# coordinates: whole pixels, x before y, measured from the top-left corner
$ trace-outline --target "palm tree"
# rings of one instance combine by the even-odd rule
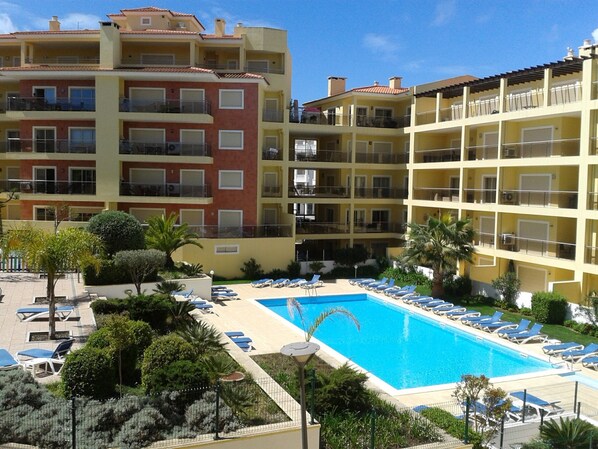
[[[97,256],[102,248],[102,243],[98,237],[80,228],[68,228],[52,234],[30,226],[25,228],[13,230],[5,234],[2,244],[4,249],[3,254],[7,256],[11,250],[21,253],[27,265],[32,270],[47,273],[46,295],[49,305],[49,339],[55,339],[55,311],[56,307],[55,292],[56,283],[61,276],[67,273],[90,266],[99,269],[100,261]]]
[[[213,326],[202,321],[194,321],[186,321],[181,323],[181,327],[176,332],[186,341],[192,344],[198,356],[203,356],[223,351],[226,344],[221,341],[221,333]]]
[[[550,447],[557,449],[577,449],[588,448],[593,440],[595,441],[598,437],[598,429],[591,424],[581,419],[563,419],[561,416],[558,423],[554,420],[550,420],[544,423],[540,429],[540,435],[543,440],[550,444]]]
[[[440,218],[430,217],[425,225],[414,223],[408,224],[408,240],[405,250],[398,259],[406,265],[422,265],[433,269],[432,296],[437,297],[442,297],[444,293],[443,281],[445,275],[456,271],[459,260],[471,262],[474,251],[473,240],[474,232],[469,219],[454,220],[452,214],[444,214]]]
[[[310,341],[319,326],[332,315],[339,314],[344,316],[349,319],[354,323],[358,330],[360,329],[360,324],[356,317],[348,310],[342,307],[333,307],[325,310],[320,313],[308,327],[306,322],[302,305],[294,298],[287,298],[287,306],[291,319],[296,312],[299,315],[302,325],[306,342]]]
[[[147,221],[149,227],[146,231],[145,238],[147,248],[157,249],[166,253],[166,268],[174,268],[174,263],[172,256],[173,252],[182,247],[191,244],[203,249],[203,246],[196,240],[200,237],[188,229],[188,223],[183,223],[177,226],[178,214],[172,213],[167,217],[163,215],[150,217]]]

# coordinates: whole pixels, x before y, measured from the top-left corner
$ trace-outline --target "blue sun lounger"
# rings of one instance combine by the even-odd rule
[[[494,332],[498,334],[500,337],[507,338],[507,336],[520,333],[526,331],[531,322],[527,319],[523,319],[517,324],[512,324],[509,326],[505,326],[494,329]]]
[[[309,281],[298,286],[302,287],[300,288],[308,289],[312,289],[317,288],[317,287],[322,285],[323,283],[320,279],[320,275],[318,274],[314,274],[312,279]]]
[[[453,307],[448,307],[440,306],[437,308],[432,309],[433,313],[434,313],[438,315],[442,315],[447,316],[447,314],[451,313],[455,313],[466,312],[467,310],[465,307],[456,305],[451,306]]]
[[[388,296],[398,299],[402,298],[408,295],[410,295],[414,293],[416,289],[416,285],[409,285],[401,288],[388,290],[384,292]]]
[[[251,282],[251,286],[255,288],[261,288],[265,287],[269,285],[273,282],[273,280],[269,278],[265,278]]]
[[[584,348],[584,345],[580,344],[576,342],[567,342],[563,343],[556,343],[547,345],[542,348],[543,352],[548,355],[558,355],[563,352],[569,350],[579,350]]]
[[[561,357],[565,360],[573,362],[580,361],[580,359],[584,358],[591,355],[598,355],[598,344],[594,343],[590,343],[582,349],[574,350],[567,350],[561,353]]]
[[[386,277],[385,277],[379,281],[364,283],[360,283],[359,286],[369,289],[382,285],[384,285],[388,282],[388,278]]]
[[[389,282],[386,284],[380,285],[370,289],[376,292],[383,292],[389,289],[394,288],[395,280],[394,278],[391,278]]]
[[[373,278],[358,278],[354,279],[351,279],[348,281],[350,285],[354,285],[358,284],[362,282],[373,282],[377,281]]]
[[[499,321],[503,314],[503,312],[497,311],[491,316],[486,315],[482,315],[475,317],[465,317],[461,319],[462,323],[472,326],[476,323],[487,322],[485,323]]]
[[[547,401],[525,391],[516,391],[509,394],[518,401],[525,405],[526,410],[528,407],[532,409],[538,417],[542,416],[545,418],[548,416],[559,414],[564,412],[564,409],[556,405],[561,401]]]
[[[213,305],[208,303],[204,300],[194,300],[189,302],[197,309],[203,312],[212,313],[213,311]]]
[[[33,374],[35,377],[38,373],[38,368],[42,366],[45,368],[42,372],[47,372],[48,367],[52,374],[57,374],[64,364],[66,356],[70,351],[74,342],[74,339],[68,339],[58,344],[54,350],[50,350],[38,348],[34,348],[17,352],[17,358],[20,364],[26,369],[32,369]]]
[[[280,288],[288,285],[290,281],[288,278],[283,278],[275,280],[271,283],[271,287],[278,288]]]
[[[486,332],[497,332],[504,329],[508,329],[512,328],[518,324],[506,321],[499,320],[497,321],[487,323],[483,322],[475,324],[473,326]],[[527,329],[527,324],[524,328],[520,329],[520,332]]]
[[[224,334],[237,346],[244,351],[247,352],[251,350],[252,346],[251,347],[252,339],[245,336],[243,332],[239,331],[229,331]]]
[[[0,349],[0,370],[6,370],[13,369],[19,367],[19,363],[13,357],[6,349]]]
[[[594,356],[584,357],[581,361],[583,366],[587,368],[591,368],[597,370],[598,370],[598,354]]]
[[[453,320],[459,320],[465,318],[481,317],[481,313],[477,311],[465,309],[466,310],[460,310],[450,311],[445,313],[445,316]]]
[[[25,307],[17,309],[16,314],[20,321],[24,322],[28,322],[33,321],[39,319],[48,319],[49,315],[49,307]],[[55,317],[62,321],[67,320],[74,310],[74,306],[59,306],[55,308]]]
[[[519,344],[524,344],[536,340],[546,341],[547,335],[539,333],[544,325],[539,323],[535,323],[529,330],[518,333],[508,335],[507,338],[508,340]]]

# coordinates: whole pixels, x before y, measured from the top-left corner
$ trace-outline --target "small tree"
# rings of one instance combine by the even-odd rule
[[[172,213],[167,217],[163,215],[150,217],[147,221],[148,228],[145,234],[146,247],[162,251],[166,254],[166,262],[165,266],[169,269],[174,268],[174,262],[171,255],[178,249],[187,245],[194,245],[200,248],[204,247],[197,241],[199,235],[190,231],[187,223],[176,224],[178,220],[178,214]]]
[[[100,237],[105,246],[106,253],[111,256],[120,251],[129,250],[143,249],[145,245],[144,231],[139,221],[133,216],[127,213],[119,211],[106,211],[91,218],[88,224],[88,231]]]
[[[264,273],[262,269],[261,264],[258,263],[255,258],[250,258],[249,260],[243,263],[243,267],[241,267],[241,270],[244,274],[246,279],[252,280],[257,279],[262,277]]]
[[[325,267],[325,264],[321,261],[314,261],[310,263],[309,262],[309,267],[312,272],[316,274],[319,274],[321,270]]]
[[[105,320],[106,336],[109,343],[113,350],[117,351],[118,357],[119,391],[119,393],[122,397],[123,374],[122,376],[122,352],[131,346],[135,342],[135,337],[128,318],[120,315],[112,315]]]
[[[502,298],[506,303],[511,305],[516,306],[516,301],[519,295],[521,286],[521,280],[517,278],[516,273],[509,271],[502,275],[492,281],[492,287],[500,294]]]
[[[165,262],[165,253],[154,249],[142,250],[121,251],[115,254],[114,259],[116,266],[128,272],[135,286],[138,295],[141,295],[141,285],[148,276],[163,267]]]

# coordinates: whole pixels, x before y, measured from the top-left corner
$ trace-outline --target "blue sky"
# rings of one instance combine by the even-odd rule
[[[98,20],[106,20],[107,13],[116,13],[123,8],[154,6],[195,14],[211,33],[215,17],[225,17],[229,32],[238,21],[250,26],[266,26],[286,29],[289,33],[289,44],[293,58],[293,97],[303,102],[326,96],[327,76],[346,76],[348,88],[371,85],[375,80],[387,85],[389,76],[402,76],[404,87],[465,74],[485,76],[559,60],[565,55],[569,46],[576,51],[585,39],[598,40],[598,11],[595,0],[438,0],[358,0],[168,0],[0,0],[0,33],[18,30],[47,29],[47,21],[54,15],[58,15],[63,29],[96,28]]]

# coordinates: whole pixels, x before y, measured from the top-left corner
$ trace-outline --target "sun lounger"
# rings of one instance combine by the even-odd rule
[[[452,314],[456,313],[467,312],[467,309],[462,306],[454,305],[451,307],[445,307],[441,306],[432,310],[434,314],[448,316],[446,315],[450,313]]]
[[[244,333],[241,331],[228,331],[224,332],[224,334],[229,337],[239,337],[244,336]]]
[[[195,300],[190,302],[196,309],[203,312],[212,313],[213,311],[213,305],[208,303],[204,300]]]
[[[25,307],[17,309],[16,314],[20,321],[24,322],[28,322],[33,321],[39,319],[48,319],[49,315],[49,307]],[[62,321],[67,320],[74,310],[74,306],[60,306],[55,308],[55,317]]]
[[[58,344],[54,350],[50,350],[38,348],[34,348],[17,352],[16,358],[25,369],[32,369],[33,375],[35,376],[40,373],[37,368],[44,367],[43,373],[49,371],[53,374],[57,374],[61,369],[67,354],[69,353],[75,340],[69,339]]]
[[[524,409],[531,408],[536,416],[539,417],[543,416],[545,418],[549,416],[556,415],[564,412],[564,409],[556,405],[561,401],[547,401],[531,394],[525,391],[517,391],[510,393],[510,396],[514,398],[517,404],[521,404],[521,408]]]
[[[516,323],[505,321],[499,320],[495,322],[483,323],[485,322],[475,324],[474,326],[486,332],[495,332],[497,333],[502,330],[506,329],[510,329],[518,325]],[[526,326],[518,331],[522,332],[528,327]]]
[[[377,281],[373,278],[358,278],[354,279],[350,279],[348,282],[351,284],[349,285],[356,285],[361,282],[373,282]]]
[[[0,349],[0,370],[6,370],[13,369],[19,367],[19,364],[17,360],[5,349]]]
[[[550,355],[559,355],[563,352],[569,350],[576,350],[583,349],[585,346],[576,342],[566,342],[564,343],[554,343],[546,345],[542,349],[545,354]]]
[[[377,286],[371,289],[372,290],[376,292],[383,292],[389,289],[394,288],[395,282],[396,282],[394,278],[391,278],[389,282],[385,284]]]
[[[591,368],[597,370],[598,370],[598,355],[591,355],[593,356],[588,356],[584,357],[581,361],[583,366],[587,368]]]
[[[285,278],[281,278],[276,280],[271,283],[271,287],[277,288],[281,288],[285,286],[290,282],[289,279]]]
[[[431,303],[423,304],[422,307],[423,308],[430,311],[434,312],[435,310],[439,310],[448,309],[455,306],[453,305],[455,304],[446,301],[442,301],[439,303],[435,303],[437,304]]]
[[[364,287],[368,285],[381,282],[384,283],[389,279],[385,277],[384,278],[380,280],[371,278],[367,278],[363,280],[355,282],[354,286],[355,285],[362,287]]]
[[[251,286],[255,288],[262,288],[271,285],[271,284],[273,281],[272,279],[268,278],[265,278],[251,282]]]
[[[483,426],[494,426],[499,423],[488,413],[488,407],[482,402],[476,401],[470,404],[470,419],[477,419]],[[512,405],[506,413],[505,418],[508,421],[515,422],[520,421],[522,409],[516,405]],[[465,403],[462,404],[462,409],[465,410]],[[501,401],[496,405],[500,405],[503,401]]]
[[[365,283],[360,283],[359,286],[369,289],[382,285],[384,285],[388,282],[388,278],[386,277],[385,277],[379,281]]]
[[[224,334],[241,349],[246,352],[250,351],[252,347],[251,345],[252,339],[245,336],[243,332],[239,331],[229,331]]]
[[[193,289],[191,289],[189,290],[175,291],[171,292],[171,295],[177,297],[177,296],[182,298],[185,299],[191,299],[193,296]]]
[[[424,309],[428,310],[434,307],[447,303],[443,300],[439,299],[434,299],[431,301],[424,301],[416,303],[414,304],[417,306]]]
[[[561,355],[563,359],[569,361],[573,362],[577,362],[586,357],[592,355],[598,355],[598,344],[594,343],[590,343],[582,349],[572,350],[567,350],[562,352]]]
[[[301,278],[297,278],[290,280],[287,286],[293,288],[297,287],[307,282],[305,279]]]
[[[387,295],[392,297],[396,299],[399,299],[412,294],[414,293],[416,289],[416,285],[408,285],[410,286],[405,286],[397,290],[393,290],[385,292]]]
[[[491,322],[495,322],[499,320],[503,316],[503,312],[497,311],[491,316],[486,315],[482,315],[475,317],[465,317],[461,319],[462,323],[472,326],[476,323],[487,322],[485,323]]]
[[[539,323],[535,323],[529,330],[518,333],[510,334],[506,337],[508,340],[519,344],[524,344],[533,341],[537,340],[544,341],[548,338],[546,334],[541,334],[540,331],[542,329],[543,325]]]
[[[320,279],[320,275],[318,274],[314,274],[312,279],[309,281],[305,283],[300,285],[301,288],[308,289],[317,288],[317,287],[322,285],[323,284],[321,280]]]
[[[531,320],[526,319],[522,319],[517,325],[513,324],[510,326],[506,326],[495,329],[494,332],[498,334],[501,338],[506,338],[511,335],[518,334],[527,330]]]

